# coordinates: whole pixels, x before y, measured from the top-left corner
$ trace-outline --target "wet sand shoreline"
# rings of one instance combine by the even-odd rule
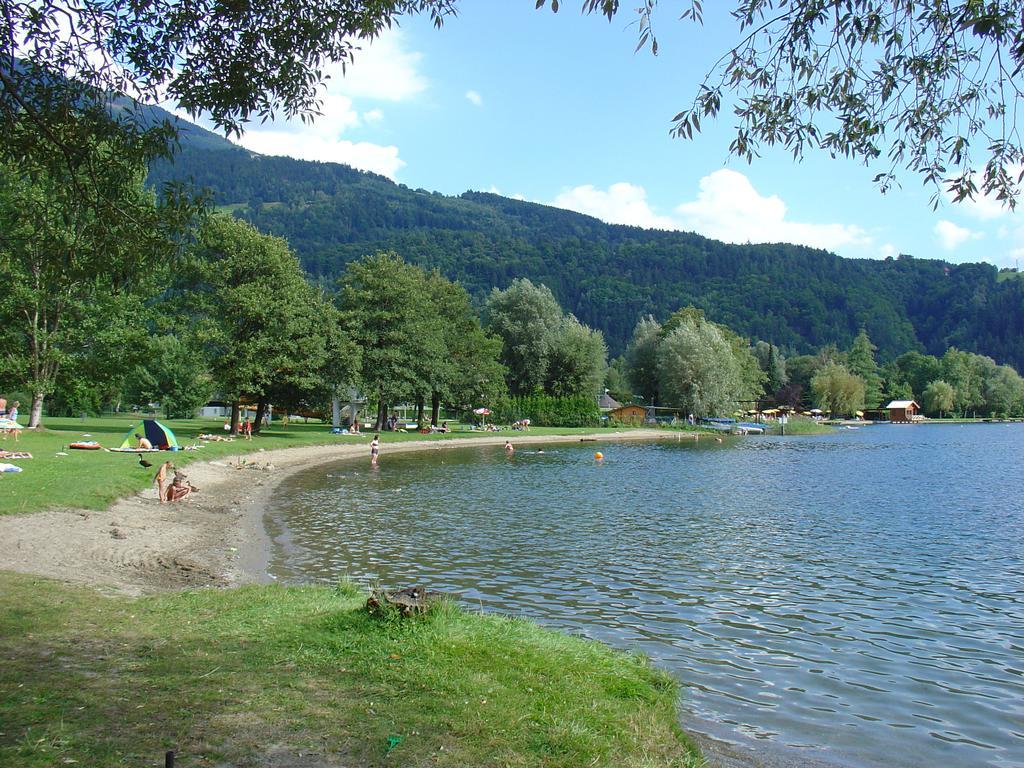
[[[368,435],[347,444],[291,447],[190,464],[185,469],[191,483],[200,490],[181,503],[159,504],[155,486],[120,500],[104,511],[64,509],[0,518],[0,570],[9,570],[94,586],[108,592],[136,595],[184,588],[225,587],[269,581],[266,571],[272,545],[262,521],[276,487],[288,476],[308,468],[343,460],[369,460]],[[507,440],[517,444],[568,443],[584,441],[653,440],[668,437],[651,429],[587,435],[500,435],[382,444],[382,462],[391,454],[464,447],[501,445]]]

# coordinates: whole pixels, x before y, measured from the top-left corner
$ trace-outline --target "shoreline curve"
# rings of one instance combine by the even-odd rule
[[[259,451],[187,465],[188,478],[199,491],[180,503],[159,504],[154,487],[119,500],[104,511],[57,509],[23,515],[0,517],[0,568],[134,596],[172,590],[206,587],[222,588],[269,581],[266,571],[272,544],[262,522],[274,491],[284,479],[304,469],[338,461],[368,458],[367,442],[337,445],[301,446]],[[590,441],[658,440],[674,436],[652,430],[565,435],[501,435],[385,443],[385,454],[504,444],[530,444]]]

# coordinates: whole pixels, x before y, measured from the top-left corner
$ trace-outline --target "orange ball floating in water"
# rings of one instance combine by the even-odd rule
[[[597,460],[601,460],[605,457],[603,457],[603,453],[599,452],[594,453],[594,458]]]

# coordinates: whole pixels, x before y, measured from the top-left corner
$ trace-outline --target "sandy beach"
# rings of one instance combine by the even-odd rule
[[[290,474],[317,465],[343,460],[369,460],[368,434],[341,445],[300,447],[252,453],[230,459],[190,464],[186,469],[189,480],[199,491],[180,503],[159,504],[155,486],[118,502],[102,512],[67,509],[0,518],[0,569],[38,575],[131,595],[194,587],[227,587],[266,580],[265,568],[271,545],[262,522],[267,505],[278,484]],[[513,444],[654,439],[665,436],[648,429],[582,436],[501,435],[382,444],[382,463],[390,453],[502,444],[509,439]]]

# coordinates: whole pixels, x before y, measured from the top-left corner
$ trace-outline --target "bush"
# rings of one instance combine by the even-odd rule
[[[595,427],[601,425],[601,415],[595,398],[586,396],[558,397],[541,394],[512,397],[494,407],[490,420],[501,423],[510,423],[528,418],[534,426],[566,427]]]

